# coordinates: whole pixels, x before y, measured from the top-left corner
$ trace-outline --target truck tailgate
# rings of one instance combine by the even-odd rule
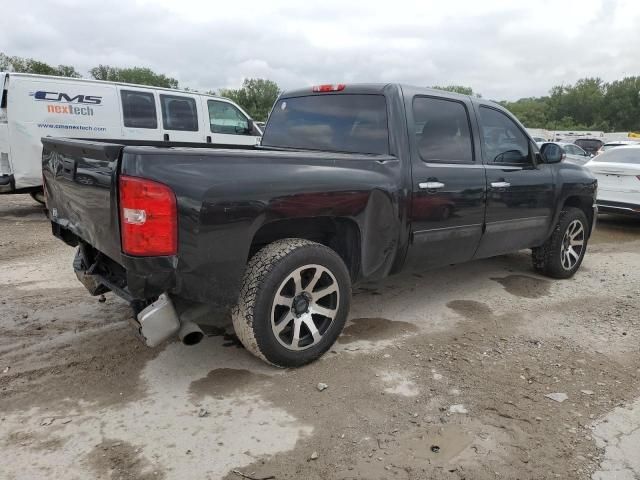
[[[61,227],[67,230],[118,262],[121,252],[118,216],[117,179],[120,158],[124,145],[82,140],[43,138],[43,180],[50,220]]]

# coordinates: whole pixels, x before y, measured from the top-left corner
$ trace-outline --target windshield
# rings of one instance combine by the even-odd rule
[[[602,163],[619,163],[640,164],[640,147],[617,147],[619,148],[614,148],[599,155],[596,159],[597,162]]]
[[[263,146],[283,147],[340,152],[376,154],[389,154],[389,147],[386,102],[383,95],[347,94],[332,95],[326,94],[302,97],[286,98],[278,101],[271,112],[262,141]]]

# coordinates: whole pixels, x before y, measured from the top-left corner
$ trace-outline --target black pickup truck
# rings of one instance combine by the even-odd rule
[[[595,220],[596,180],[582,167],[562,162],[562,152],[552,143],[540,151],[519,122],[500,105],[477,98],[403,85],[337,84],[286,92],[279,97],[270,115],[260,147],[249,149],[221,149],[145,146],[43,138],[43,173],[47,205],[55,236],[79,249],[73,264],[78,277],[94,296],[110,290],[132,303],[135,332],[151,347],[177,333],[186,344],[195,343],[202,338],[200,326],[222,311],[231,312],[236,334],[250,352],[277,366],[299,366],[320,357],[339,336],[348,315],[352,283],[380,279],[407,266],[423,268],[452,264],[531,248],[534,270],[554,278],[572,277],[581,264]],[[95,182],[78,181],[80,172],[101,179]]]

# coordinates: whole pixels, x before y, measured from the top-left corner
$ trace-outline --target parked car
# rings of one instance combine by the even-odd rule
[[[605,143],[601,146],[596,155],[600,154],[611,149],[624,146],[632,146],[640,144],[638,141],[632,141],[621,140],[615,141]]]
[[[574,144],[590,154],[595,156],[599,150],[605,142],[599,139],[591,138],[583,138],[574,140]]]
[[[41,167],[42,146],[40,137],[64,137],[136,141],[149,145],[214,145],[251,146],[259,142],[261,130],[253,125],[250,116],[229,99],[185,91],[101,81],[38,75],[0,72],[0,193],[31,193],[36,200],[43,201]]]
[[[198,323],[206,323],[213,312],[230,309],[237,336],[251,353],[272,364],[284,367],[299,366],[320,357],[335,342],[347,319],[352,283],[377,280],[408,267],[421,269],[463,262],[531,247],[534,270],[553,278],[569,278],[580,268],[594,222],[596,179],[584,168],[561,161],[561,148],[551,143],[539,149],[516,118],[499,105],[482,99],[429,89],[391,84],[344,85],[339,83],[282,93],[269,116],[261,146],[248,149],[159,148],[66,139],[43,139],[43,171],[49,217],[56,236],[79,249],[73,266],[79,279],[94,296],[110,290],[131,302],[136,316],[132,320],[137,335],[150,347],[177,333],[187,345],[203,338]],[[111,186],[87,185],[77,180],[76,167],[79,161],[111,166]]]
[[[543,142],[538,144],[540,147],[546,143],[551,143],[556,145],[561,148],[562,152],[564,155],[563,159],[567,162],[572,163],[578,165],[583,165],[591,159],[592,155],[591,155],[576,145],[571,143],[559,142]]]
[[[640,145],[634,146],[624,146],[610,149],[599,155],[585,165],[590,170],[598,180],[597,203],[599,211],[607,213],[615,213],[631,215],[640,217]]]

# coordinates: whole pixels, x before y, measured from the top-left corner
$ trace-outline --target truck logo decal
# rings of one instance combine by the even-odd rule
[[[80,94],[73,96],[69,94],[61,92],[37,91],[35,92],[31,92],[29,95],[34,97],[35,100],[53,102],[72,103],[94,105],[101,105],[102,100],[102,96],[88,95],[84,95]]]

